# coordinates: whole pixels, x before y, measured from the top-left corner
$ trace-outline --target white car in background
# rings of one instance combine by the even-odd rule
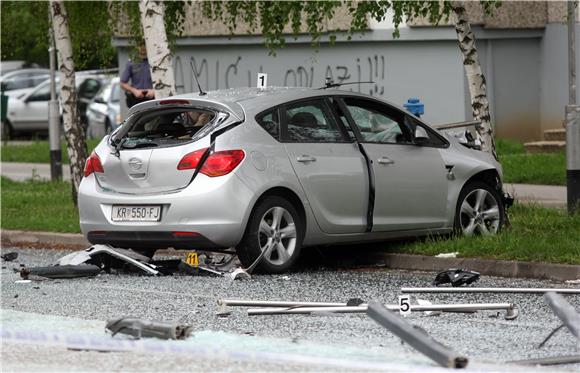
[[[88,124],[87,133],[87,138],[102,138],[116,129],[121,121],[121,113],[120,100],[121,94],[120,79],[117,77],[112,79],[109,83],[105,84],[89,105],[86,114]]]
[[[48,133],[50,90],[50,80],[49,78],[35,88],[18,96],[9,97],[7,119],[4,123],[3,134],[9,138],[17,134],[25,133],[30,134],[40,133],[44,134]],[[92,74],[78,73],[76,76],[79,110],[82,122],[86,123],[84,116],[85,111],[88,104],[95,96],[100,89],[111,78],[101,74]],[[60,88],[59,82],[57,78],[57,95],[59,94]]]
[[[2,71],[0,78],[0,84],[5,95],[12,97],[19,96],[30,91],[35,87],[49,78],[49,70],[42,68],[27,68],[23,69],[19,69],[10,71]]]

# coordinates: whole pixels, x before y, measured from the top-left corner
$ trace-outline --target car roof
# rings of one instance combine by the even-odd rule
[[[239,111],[240,105],[249,115],[253,115],[267,109],[284,103],[311,97],[345,95],[366,98],[371,98],[370,96],[355,92],[330,88],[328,89],[321,89],[297,87],[270,87],[263,89],[259,89],[255,87],[245,87],[243,88],[233,88],[206,92],[206,95],[200,96],[198,92],[178,95],[172,97],[178,99],[190,99],[219,102],[231,108],[234,112]],[[381,98],[374,98],[396,107],[399,107]]]

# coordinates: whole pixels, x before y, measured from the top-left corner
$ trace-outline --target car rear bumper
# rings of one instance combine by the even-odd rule
[[[87,240],[93,244],[108,244],[115,247],[128,248],[134,248],[137,241],[139,243],[138,248],[143,249],[159,249],[171,247],[178,249],[223,249],[227,248],[209,240],[200,234],[192,232],[167,232],[145,231],[92,231],[87,234]]]
[[[193,249],[197,248],[220,249],[237,245],[243,236],[247,219],[255,196],[234,173],[226,176],[214,178],[199,174],[193,183],[184,189],[176,192],[144,195],[119,194],[103,190],[98,184],[93,174],[83,178],[79,190],[79,207],[81,231],[91,243],[104,243],[118,246],[136,248],[157,248],[169,247]],[[154,222],[115,222],[111,217],[113,205],[161,205],[161,220]]]

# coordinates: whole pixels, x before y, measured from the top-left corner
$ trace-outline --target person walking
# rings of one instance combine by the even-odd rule
[[[138,53],[139,62],[129,60],[120,78],[120,86],[125,91],[127,108],[130,108],[139,103],[155,98],[155,92],[152,86],[152,81],[149,63],[147,57],[145,44],[143,43],[139,46]]]

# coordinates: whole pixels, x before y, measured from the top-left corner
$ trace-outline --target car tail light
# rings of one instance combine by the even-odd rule
[[[182,231],[174,231],[172,233],[174,237],[196,237],[200,235],[200,234],[196,232]]]
[[[223,176],[229,173],[239,165],[245,156],[244,150],[227,150],[225,151],[221,151],[215,152],[208,157],[199,172],[211,177]],[[207,149],[205,148],[186,154],[179,163],[177,167],[178,170],[184,170],[197,168],[198,165],[201,158]]]
[[[197,167],[203,155],[207,150],[209,148],[203,148],[187,154],[182,158],[177,167],[178,170],[186,170],[198,168]]]
[[[100,159],[97,154],[93,151],[90,156],[86,161],[84,171],[84,176],[86,177],[93,173],[104,173],[104,170],[102,165]]]

